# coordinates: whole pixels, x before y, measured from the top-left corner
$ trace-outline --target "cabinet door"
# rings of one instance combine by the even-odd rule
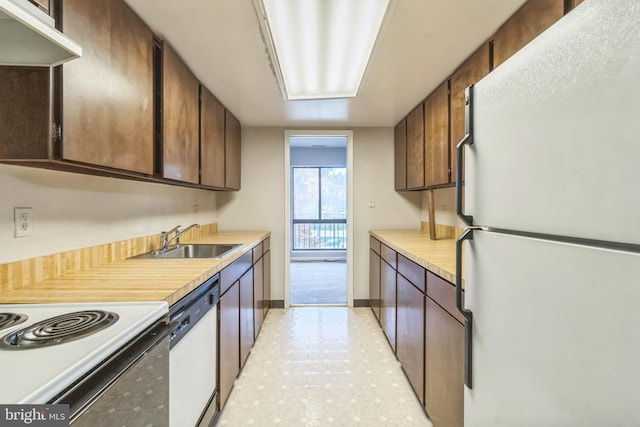
[[[201,172],[200,183],[204,185],[221,188],[224,188],[225,182],[225,110],[223,105],[212,95],[210,91],[201,85],[200,133],[201,142],[200,145],[200,154]]]
[[[424,187],[424,110],[422,102],[406,118],[407,124],[406,134],[407,156],[406,160],[407,176],[407,189],[418,189]]]
[[[264,288],[263,269],[264,259],[260,258],[253,267],[254,295],[253,293],[254,319],[254,338],[257,338],[261,327],[264,316]]]
[[[199,83],[186,65],[172,48],[165,42],[163,48],[163,104],[162,116],[163,120],[162,157],[162,177],[195,184],[199,184]]]
[[[425,168],[425,183],[426,187],[444,185],[450,183],[449,174],[449,87],[448,80],[443,83],[433,92],[427,98],[424,103],[425,125],[425,158],[424,162]]]
[[[241,183],[241,129],[240,122],[226,109],[225,138],[225,188],[239,191]]]
[[[424,403],[424,372],[425,364],[424,357],[425,295],[402,276],[398,274],[397,279],[397,356],[414,390],[420,401]]]
[[[251,267],[240,279],[240,367],[244,365],[254,342],[254,319],[253,270]]]
[[[568,0],[568,8],[567,12],[571,10],[576,7],[584,1],[585,0]]]
[[[381,280],[381,257],[372,249],[370,249],[369,285],[369,296],[370,306],[376,318],[380,321],[380,294],[381,290],[380,286]]]
[[[234,381],[238,374],[240,367],[240,355],[239,351],[240,347],[240,306],[240,286],[238,281],[230,287],[226,293],[221,296],[219,304],[219,377],[220,399],[220,409],[223,408],[233,386]]]
[[[437,304],[427,297],[426,301],[425,334],[425,406],[428,414],[435,426],[442,427],[462,427],[464,423],[464,405],[463,401],[464,391],[464,327]]]
[[[64,64],[62,68],[61,119],[63,138],[61,157],[66,160],[109,167],[151,175],[153,170],[153,33],[122,0],[105,1],[66,0],[60,2],[64,33],[83,47],[82,58]]]
[[[514,15],[509,18],[495,34],[493,40],[493,62],[494,68],[502,64],[510,57],[561,18],[564,14],[564,0],[528,0]]]
[[[380,323],[394,352],[396,349],[396,270],[392,268],[389,264],[382,260],[381,265],[381,298]]]
[[[489,63],[490,59],[489,44],[485,43],[464,62],[454,73],[450,79],[450,150],[451,156],[450,160],[451,176],[451,181],[455,183],[456,169],[456,148],[458,144],[465,136],[465,89],[469,86],[478,82],[489,73]]]
[[[407,137],[406,118],[395,126],[394,133],[394,164],[395,186],[395,191],[405,190],[407,187],[407,143],[406,139]]]
[[[271,254],[270,250],[265,252],[263,256],[263,278],[264,290],[263,288],[264,306],[263,315],[265,318],[271,306],[271,264],[270,260],[271,258]]]

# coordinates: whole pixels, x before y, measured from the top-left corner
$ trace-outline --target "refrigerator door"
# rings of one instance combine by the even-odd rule
[[[640,282],[640,254],[615,251],[482,231],[474,231],[473,240],[466,243],[465,306],[473,312],[473,389],[465,388],[465,427],[616,426],[640,426],[640,368]]]
[[[474,216],[474,225],[635,244],[640,244],[640,199],[637,195],[640,177],[640,4],[637,0],[588,0],[573,11],[473,87],[473,144],[465,148],[465,213]]]

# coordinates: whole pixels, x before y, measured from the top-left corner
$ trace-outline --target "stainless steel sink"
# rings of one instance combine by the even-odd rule
[[[159,252],[155,251],[133,257],[131,258],[173,259],[195,259],[218,258],[222,258],[234,251],[242,246],[242,244],[183,244],[169,249],[163,252]]]

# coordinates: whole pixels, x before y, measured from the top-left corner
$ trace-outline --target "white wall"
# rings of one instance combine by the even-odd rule
[[[453,226],[461,228],[465,228],[465,224],[457,217],[455,210],[455,187],[450,187],[448,188],[438,189],[434,190],[434,203],[436,223],[437,224]],[[426,192],[421,192],[422,198],[421,221],[429,221],[428,214],[428,205]]]
[[[272,234],[271,240],[272,258],[272,299],[283,300],[285,295],[284,284],[284,229],[285,187],[284,164],[284,128],[274,127],[242,127],[242,190],[237,193],[218,193],[218,223],[221,230],[243,229],[270,230]],[[368,268],[369,246],[368,229],[394,228],[419,229],[421,206],[420,193],[400,194],[393,190],[393,128],[356,128],[354,132],[354,174],[354,299],[368,299]],[[375,196],[376,208],[366,208],[369,196]]]
[[[192,223],[216,223],[216,192],[158,184],[147,183],[8,165],[0,165],[0,263],[8,262],[157,233],[179,224],[186,226]],[[32,207],[34,222],[33,236],[14,238],[13,207]],[[193,212],[193,205],[199,205],[197,214]]]

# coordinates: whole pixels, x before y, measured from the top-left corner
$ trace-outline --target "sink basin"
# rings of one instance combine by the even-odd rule
[[[221,258],[227,255],[242,246],[242,244],[184,244],[160,253],[155,251],[133,257],[134,258],[170,259],[196,259],[217,258]]]

